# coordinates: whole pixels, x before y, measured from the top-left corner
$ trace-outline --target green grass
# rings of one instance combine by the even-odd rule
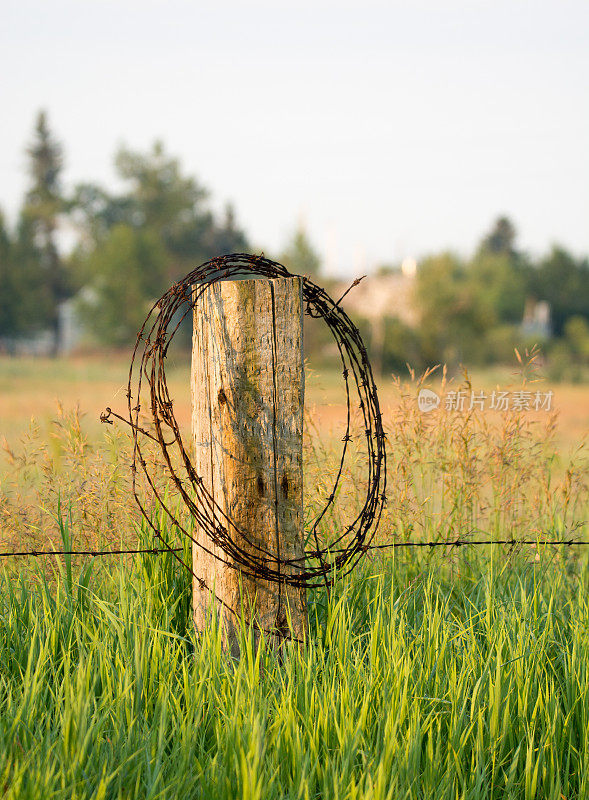
[[[190,578],[171,557],[5,560],[0,579],[0,798],[14,800],[183,798],[416,799],[532,798],[554,800],[589,798],[589,570],[584,548],[521,548],[516,554],[488,545],[482,548],[396,550],[376,559],[368,556],[351,576],[337,582],[329,600],[322,589],[309,593],[310,627],[308,642],[276,648],[266,641],[254,652],[247,629],[242,632],[241,658],[235,662],[224,652],[215,625],[197,636],[190,621]],[[587,516],[589,453],[580,446],[569,459],[557,448],[552,417],[541,424],[525,415],[419,413],[415,400],[418,383],[398,386],[398,401],[384,416],[388,447],[388,502],[377,540],[453,541],[456,537],[527,539],[589,538]],[[7,447],[0,482],[0,550],[116,548],[149,542],[131,498],[128,433],[105,425],[98,439],[67,406],[52,424],[50,438],[38,427]],[[323,506],[338,465],[341,443],[326,436],[318,416],[305,439],[305,503],[309,520]],[[336,509],[326,515],[322,539],[328,542],[344,528],[362,503],[365,456],[351,446]],[[21,414],[24,396],[14,397],[13,415]],[[84,390],[98,394],[99,381]]]
[[[322,592],[310,596],[311,633],[306,645],[291,644],[279,653],[265,643],[254,653],[245,630],[239,662],[224,654],[214,626],[198,639],[189,624],[189,579],[166,557],[146,557],[132,564],[84,572],[77,581],[65,564],[56,584],[4,575],[0,585],[0,796],[7,798],[386,798],[583,798],[589,796],[589,636],[589,576],[583,561],[572,568],[563,555],[548,564],[548,552],[531,563],[496,552],[486,562],[459,561],[449,567],[431,556],[374,562],[339,585],[328,604]]]

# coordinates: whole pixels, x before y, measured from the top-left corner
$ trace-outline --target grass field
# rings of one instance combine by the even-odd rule
[[[33,418],[45,433],[50,434],[53,420],[58,417],[58,404],[68,411],[78,406],[84,417],[85,429],[93,440],[101,433],[99,416],[106,406],[122,410],[126,407],[125,393],[128,377],[129,355],[114,354],[110,356],[81,356],[65,360],[0,358],[0,438],[4,437],[12,444],[27,430]],[[532,386],[554,391],[553,406],[559,416],[557,435],[559,447],[565,450],[578,443],[589,431],[589,384],[553,384],[544,380]],[[333,368],[326,369],[313,365],[306,370],[306,400],[326,426],[341,423],[344,417],[341,373]],[[189,356],[172,360],[167,373],[175,401],[177,418],[188,426],[190,417]],[[520,368],[516,363],[513,368],[498,368],[471,374],[473,389],[489,391],[496,387],[507,388],[521,385]],[[399,395],[392,376],[382,376],[377,379],[382,408],[386,411],[398,403]],[[457,386],[461,380],[458,375],[453,381]],[[432,386],[439,385],[434,376]]]
[[[254,654],[244,633],[241,660],[234,663],[223,654],[214,630],[197,640],[188,623],[187,579],[160,559],[72,580],[65,567],[57,589],[3,579],[0,591],[0,790],[4,798],[245,798],[543,798],[586,798],[589,793],[589,637],[588,575],[585,560],[576,565],[576,578],[563,563],[549,567],[512,560],[508,568],[501,555],[455,576],[442,564],[389,561],[342,583],[328,606],[323,596],[312,596],[309,644],[288,646],[280,655],[264,645]]]
[[[0,583],[0,798],[24,798],[340,798],[344,799],[513,798],[564,800],[589,797],[589,563],[585,548],[532,544],[516,547],[398,549],[366,557],[357,572],[337,582],[329,600],[322,589],[309,592],[310,628],[307,642],[276,649],[264,642],[255,653],[244,629],[241,660],[233,661],[223,650],[214,626],[198,638],[190,622],[190,576],[168,557],[6,560]],[[388,443],[388,506],[378,536],[380,542],[464,538],[587,539],[587,452],[581,441],[587,421],[588,387],[556,385],[553,390],[558,419],[549,413],[419,412],[416,400],[419,380],[396,385],[392,379],[380,381]],[[0,433],[7,439],[0,479],[1,549],[151,543],[129,496],[127,434],[96,421],[104,406],[124,407],[125,359],[115,358],[64,362],[0,361]],[[342,408],[336,373],[309,373],[305,497],[310,513],[322,504],[337,459]],[[362,452],[352,452],[337,510],[328,518],[323,537],[338,536],[362,495]],[[180,364],[169,375],[180,418],[188,423],[188,366]],[[519,381],[506,371],[471,377],[473,388],[484,389]]]

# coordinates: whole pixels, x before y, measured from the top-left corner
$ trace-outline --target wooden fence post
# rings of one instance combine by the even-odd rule
[[[303,556],[302,453],[304,382],[302,328],[302,279],[291,277],[271,279],[220,280],[206,289],[195,306],[192,360],[192,426],[195,449],[195,466],[218,506],[258,545],[283,558],[299,558]],[[250,577],[224,564],[193,543],[193,568],[210,589],[201,589],[196,579],[193,588],[193,612],[196,627],[202,630],[213,603],[221,621],[225,646],[237,656],[240,616],[262,630],[289,637],[289,619],[293,637],[303,637],[307,620],[305,590]],[[200,530],[195,537],[211,550],[227,558]],[[235,609],[237,616],[228,612],[223,604]],[[255,548],[244,545],[249,552],[256,553]]]

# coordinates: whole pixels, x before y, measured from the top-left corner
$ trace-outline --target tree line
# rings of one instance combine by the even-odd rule
[[[83,321],[98,342],[111,346],[125,345],[133,339],[151,303],[195,265],[220,253],[244,251],[249,245],[246,235],[237,225],[230,204],[223,215],[215,215],[208,205],[208,191],[194,178],[184,174],[177,159],[170,156],[158,141],[148,153],[139,153],[122,146],[115,156],[116,173],[125,189],[114,193],[95,183],[83,183],[67,194],[62,186],[63,149],[50,130],[45,112],[39,113],[32,143],[27,149],[29,186],[14,230],[10,231],[2,214],[0,218],[0,279],[3,289],[0,298],[0,337],[30,336],[44,329],[53,330],[56,347],[59,341],[60,303],[82,291],[78,304]],[[76,244],[67,257],[60,254],[59,235],[64,229],[74,233]]]
[[[408,360],[413,366],[422,367],[437,363],[478,365],[512,362],[515,347],[523,349],[538,343],[548,356],[553,378],[579,376],[579,369],[589,365],[589,262],[587,258],[578,258],[559,245],[552,246],[548,253],[535,260],[518,247],[515,227],[507,217],[499,217],[487,234],[483,236],[474,254],[466,259],[452,252],[431,255],[420,262],[415,280],[415,301],[420,317],[419,325],[412,329],[392,318],[387,321],[384,358],[386,369],[400,370]],[[544,304],[545,320],[533,317],[540,304]]]
[[[50,129],[46,113],[38,113],[30,145],[26,148],[28,185],[16,223],[10,227],[0,211],[0,343],[28,337],[50,329],[56,350],[60,340],[60,304],[75,296],[77,312],[96,343],[116,348],[132,342],[153,300],[196,265],[221,253],[248,251],[252,247],[229,204],[220,216],[211,210],[208,191],[158,142],[144,154],[122,146],[115,155],[115,169],[122,189],[114,192],[96,183],[83,183],[66,192],[63,184],[64,150]],[[545,332],[521,327],[525,309],[543,301],[550,305],[550,350],[555,363],[567,366],[589,363],[589,262],[556,245],[538,260],[518,248],[515,228],[510,220],[500,216],[469,259],[447,252],[423,258],[418,267],[413,296],[420,324],[409,328],[392,315],[386,319],[382,365],[387,370],[401,370],[407,361],[419,367],[441,362],[478,364],[509,360],[515,344],[524,346],[527,340],[542,338]],[[321,275],[321,261],[301,228],[277,258],[293,271],[313,276]],[[318,350],[324,343],[323,335],[310,329],[307,343]],[[61,241],[64,231],[74,238],[74,245],[65,256]],[[398,267],[384,267],[379,274],[395,271]]]

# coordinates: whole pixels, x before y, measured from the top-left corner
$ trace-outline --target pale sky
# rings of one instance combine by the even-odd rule
[[[538,254],[556,240],[579,254],[589,252],[589,0],[492,0],[413,0],[409,2],[250,1],[232,2],[101,0],[3,0],[0,27],[1,123],[0,130],[0,204],[13,219],[26,185],[24,152],[38,109],[45,108],[66,153],[65,185],[88,180],[114,187],[113,154],[120,143],[146,150],[157,137],[211,192],[215,208],[230,200],[255,247],[275,255],[302,218],[315,246],[336,268],[347,273],[449,247],[468,254],[498,214],[509,214],[519,230],[521,247]]]

